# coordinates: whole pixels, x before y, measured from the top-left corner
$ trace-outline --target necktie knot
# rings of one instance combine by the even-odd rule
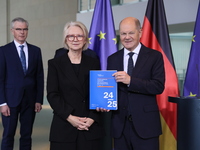
[[[131,57],[135,54],[133,52],[129,52],[131,53],[128,53],[129,57]]]
[[[24,46],[25,45],[22,45],[18,46],[22,49],[20,50],[23,50]]]

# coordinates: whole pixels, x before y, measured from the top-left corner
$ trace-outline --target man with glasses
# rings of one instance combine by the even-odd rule
[[[14,41],[8,44],[0,47],[0,111],[2,115],[2,123],[4,128],[1,146],[1,150],[13,150],[14,144],[14,138],[18,121],[19,118],[20,126],[20,139],[19,150],[31,150],[31,146],[32,140],[31,141],[32,130],[36,112],[40,112],[42,108],[43,98],[44,80],[42,59],[41,52],[40,48],[30,44],[26,42],[28,34],[28,22],[24,19],[19,17],[12,20],[11,25],[11,31],[14,37]]]

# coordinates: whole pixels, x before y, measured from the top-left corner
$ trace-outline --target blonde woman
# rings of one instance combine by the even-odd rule
[[[88,32],[85,26],[80,22],[70,22],[65,25],[64,30],[63,43],[65,48],[69,50],[66,54],[48,61],[47,93],[47,98],[50,105],[53,110],[53,118],[50,131],[50,150],[96,150],[99,148],[99,144],[100,138],[104,137],[104,131],[100,124],[99,120],[100,114],[94,110],[89,110],[89,70],[100,70],[100,63],[98,59],[90,57],[84,54],[83,51],[87,49],[89,44],[88,37]]]

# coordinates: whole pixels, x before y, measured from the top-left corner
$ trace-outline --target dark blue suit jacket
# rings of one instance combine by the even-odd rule
[[[27,43],[28,47],[28,69],[26,75],[24,75],[22,67],[18,53],[15,45],[14,42],[12,42],[4,46],[0,47],[0,100],[0,104],[5,103],[7,103],[9,107],[14,107],[18,106],[22,99],[22,98],[25,91],[28,97],[30,104],[33,105],[37,102],[42,104],[43,102],[44,76],[43,71],[43,67],[41,53],[41,49],[33,45]]]
[[[112,126],[111,130],[113,138],[118,138],[121,136],[123,129],[126,117],[128,113],[128,106],[130,106],[130,112],[129,112],[132,116],[132,122],[134,126],[136,131],[141,138],[147,138],[159,136],[162,133],[161,128],[161,124],[160,120],[159,111],[156,99],[156,94],[161,94],[164,89],[165,76],[163,58],[161,53],[157,51],[148,48],[142,45],[135,67],[131,76],[131,82],[129,86],[122,83],[118,83],[118,110],[112,112]],[[123,49],[108,57],[108,65],[107,70],[113,70],[124,71],[123,61],[124,51]]]

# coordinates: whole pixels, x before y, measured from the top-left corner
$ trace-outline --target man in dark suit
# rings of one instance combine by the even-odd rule
[[[123,43],[124,48],[115,53],[108,57],[108,63],[107,70],[115,70],[119,71],[113,75],[118,83],[118,110],[112,112],[111,134],[114,139],[114,150],[159,150],[159,135],[162,134],[161,128],[161,124],[160,120],[159,111],[156,99],[156,95],[162,93],[164,89],[165,76],[163,58],[161,53],[157,51],[150,49],[146,47],[140,43],[140,38],[142,34],[140,23],[138,19],[132,17],[128,17],[121,21],[120,26],[120,38],[122,45]],[[132,69],[132,73],[128,72]],[[133,55],[128,53],[133,52]]]
[[[68,51],[70,51],[65,48],[60,48],[56,50],[55,53],[54,58],[57,57],[64,55],[62,54],[67,54]],[[98,57],[95,51],[94,51],[90,49],[85,49],[87,50],[83,50],[83,53],[87,55],[88,56],[95,58],[99,58]]]
[[[20,145],[19,150],[31,150],[31,139],[32,129],[35,117],[35,113],[38,112],[42,109],[43,98],[44,80],[42,59],[41,54],[41,49],[33,45],[27,43],[26,40],[28,33],[28,22],[22,18],[14,18],[11,23],[11,31],[14,37],[14,41],[4,46],[0,47],[0,111],[2,114],[2,123],[4,128],[1,146],[1,150],[13,150],[14,140],[18,119],[19,117],[20,127]]]

